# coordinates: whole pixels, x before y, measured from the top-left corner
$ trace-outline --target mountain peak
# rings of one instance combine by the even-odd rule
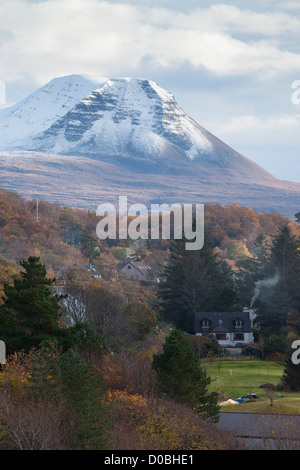
[[[98,86],[92,81],[80,75],[69,75],[55,78],[18,103],[8,108],[0,110],[0,144],[2,149],[10,149],[14,147],[19,146],[27,139],[47,129],[58,119],[64,115],[87,94]]]
[[[120,89],[122,93],[134,93],[136,96],[142,92],[146,94],[148,99],[152,99],[156,96],[163,100],[168,101],[170,100],[175,101],[174,96],[169,92],[160,87],[157,83],[151,80],[143,78],[129,77],[122,77],[114,79],[109,79],[103,83],[103,88],[108,89],[115,89],[118,94]]]
[[[36,194],[61,203],[90,208],[98,200],[115,201],[120,194],[127,194],[132,203],[208,203],[217,202],[223,204],[239,203],[259,210],[277,211],[291,216],[299,209],[300,184],[279,181],[258,165],[243,156],[194,121],[177,103],[173,95],[153,81],[143,78],[126,77],[94,80],[80,75],[70,75],[54,79],[24,100],[9,108],[0,110],[0,164],[3,187],[17,191],[26,196]]]
[[[243,173],[254,180],[258,178],[269,179],[274,177],[215,137],[189,117],[178,105],[173,95],[153,81],[143,78],[125,77],[108,79],[98,86],[90,80],[77,74],[55,79],[15,106],[1,113],[0,140],[3,149],[18,149],[94,158],[136,170],[159,173],[194,173],[196,168],[221,168],[227,171]]]
[[[165,159],[166,154],[180,160],[192,160],[200,154],[211,154],[213,150],[212,146],[203,129],[194,122],[177,104],[173,95],[159,86],[153,81],[141,78],[126,77],[107,80],[101,87],[94,90],[90,93],[45,131],[32,141],[32,150],[53,151],[59,153],[76,154],[108,159],[120,156],[128,158],[142,158],[146,160]]]

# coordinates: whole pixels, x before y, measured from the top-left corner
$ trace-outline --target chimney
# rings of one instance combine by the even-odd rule
[[[253,329],[253,318],[254,310],[250,308],[245,306],[244,308],[243,306],[243,311],[244,313],[248,313],[249,315],[249,319],[251,322],[251,326]]]
[[[243,307],[243,312],[247,313],[249,314],[249,318],[251,322],[251,326],[253,329],[253,320],[255,319],[256,315],[256,309],[254,309],[247,307]]]

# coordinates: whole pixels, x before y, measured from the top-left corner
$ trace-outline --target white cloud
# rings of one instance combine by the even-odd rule
[[[260,144],[264,144],[268,143],[273,145],[277,143],[289,145],[298,143],[300,145],[300,137],[299,133],[300,123],[300,114],[285,114],[273,117],[260,117],[256,115],[244,115],[236,116],[226,121],[215,123],[211,123],[214,132],[227,142],[235,141],[235,145]]]
[[[300,35],[300,18],[292,14],[287,13],[281,9],[274,12],[270,11],[264,12],[257,12],[227,4],[215,4],[206,9],[198,8],[189,13],[185,13],[176,11],[154,8],[150,9],[148,13],[148,18],[151,23],[166,26],[172,26],[178,28],[216,32],[223,32],[233,34],[237,33],[248,34],[258,34],[264,36],[271,36],[295,34]]]
[[[300,35],[300,19],[281,10],[262,12],[257,12],[246,9],[242,9],[232,5],[221,4],[219,5],[214,5],[204,11],[200,10],[194,17],[196,21],[202,20],[205,25],[211,29],[215,28],[219,31],[223,31],[229,33],[258,34],[264,36],[273,36],[293,34]]]
[[[287,10],[299,10],[300,8],[300,4],[298,2],[294,2],[293,1],[289,2],[283,2],[279,4],[280,8]]]
[[[50,0],[40,3],[29,3],[24,0],[1,0],[0,7],[1,23],[10,34],[10,39],[0,46],[0,61],[2,66],[1,79],[18,81],[25,75],[31,74],[41,84],[54,76],[73,73],[103,74],[113,76],[118,75],[118,70],[128,69],[133,71],[139,67],[143,60],[147,60],[157,67],[167,67],[188,63],[195,67],[204,67],[208,70],[219,75],[226,75],[255,73],[266,74],[295,70],[300,67],[300,54],[282,48],[276,35],[300,32],[300,20],[281,11],[273,13],[257,13],[227,5],[215,5],[206,9],[197,9],[189,13],[176,12],[165,8],[152,8],[123,4],[115,4],[93,0]],[[238,33],[257,34],[263,35],[258,39],[243,39],[233,36]]]
[[[226,4],[217,4],[202,8],[191,9],[190,5],[204,4],[209,2],[185,2],[188,7],[176,10],[177,0],[160,2],[160,7],[152,6],[150,0],[121,2],[94,0],[47,0],[39,3],[27,0],[0,0],[0,80],[6,80],[8,92],[11,84],[20,91],[23,87],[27,96],[30,85],[34,89],[55,77],[72,73],[116,77],[126,73],[134,76],[146,70],[147,78],[171,75],[173,69],[178,75],[175,81],[178,85],[176,96],[180,105],[180,93],[183,103],[189,93],[181,71],[199,78],[198,96],[194,88],[190,101],[184,109],[192,114],[206,128],[235,148],[269,147],[270,160],[279,145],[292,145],[300,147],[300,116],[289,114],[292,105],[289,99],[290,83],[299,78],[300,60],[298,49],[300,30],[300,10],[296,1],[283,4],[272,1],[259,1],[259,8],[255,8],[250,1],[240,2],[238,7]],[[207,82],[214,74],[214,85]],[[166,80],[164,87],[169,88]],[[203,73],[203,68],[210,73]]]
[[[262,117],[254,114],[236,116],[228,120],[218,121],[206,122],[206,127],[225,142],[247,157],[259,164],[264,168],[280,179],[284,179],[292,181],[300,181],[300,161],[299,156],[300,136],[299,132],[300,124],[300,114],[284,114],[272,117]]]

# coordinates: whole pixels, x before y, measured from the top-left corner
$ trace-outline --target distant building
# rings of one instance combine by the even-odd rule
[[[60,286],[65,286],[66,284],[66,280],[63,278],[61,277],[57,279],[55,283],[55,285]]]
[[[53,287],[58,287],[65,286],[67,282],[64,276],[64,273],[65,269],[63,268],[56,273],[55,282],[53,283]]]
[[[102,276],[101,274],[93,264],[89,263],[90,264],[81,264],[79,265],[80,267],[85,269],[91,276],[91,277],[96,278],[101,278]]]
[[[245,308],[242,312],[198,312],[195,316],[195,334],[201,336],[210,334],[214,336],[221,346],[235,346],[238,344],[244,344],[254,342],[253,333],[253,319],[255,314],[253,310]]]
[[[139,281],[146,281],[157,282],[155,273],[152,268],[148,265],[141,262],[127,261],[129,262],[121,263],[119,265],[119,271],[124,274],[127,279]]]

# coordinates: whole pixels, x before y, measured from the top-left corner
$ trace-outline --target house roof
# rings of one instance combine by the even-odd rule
[[[211,330],[211,333],[229,333],[233,331],[231,330],[227,327],[223,325],[218,325],[217,327]]]
[[[241,332],[243,333],[252,331],[252,324],[249,312],[197,312],[195,315],[195,332],[210,333],[216,333]],[[203,320],[209,320],[209,327],[205,327],[201,324]],[[242,324],[240,327],[235,325],[236,320],[241,320]]]
[[[101,277],[101,274],[93,264],[80,264],[80,266],[88,271],[91,276]]]
[[[119,263],[119,268],[120,270],[124,268],[125,266],[130,265],[136,269],[141,273],[144,275],[154,274],[154,272],[152,268],[150,266],[145,264],[141,262],[135,262],[131,261],[129,262]]]

